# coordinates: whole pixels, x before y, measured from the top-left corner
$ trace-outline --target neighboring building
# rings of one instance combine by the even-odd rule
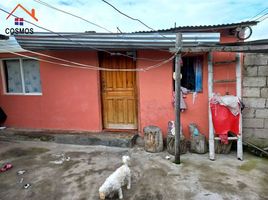
[[[5,125],[9,127],[74,130],[82,130],[98,132],[107,129],[112,130],[125,129],[136,130],[142,134],[143,127],[150,125],[159,126],[166,135],[168,121],[174,120],[173,92],[174,88],[173,74],[174,68],[174,60],[169,58],[173,55],[168,50],[175,43],[168,40],[173,37],[175,32],[190,33],[195,34],[197,39],[192,39],[190,46],[198,45],[198,39],[202,38],[201,32],[212,33],[208,39],[203,35],[204,42],[213,43],[217,38],[215,33],[220,33],[220,43],[237,42],[236,32],[237,28],[254,25],[258,22],[241,22],[243,23],[208,26],[197,26],[181,27],[165,30],[160,30],[160,34],[165,34],[167,38],[153,32],[145,32],[128,34],[70,33],[64,33],[65,38],[54,34],[42,33],[26,36],[16,36],[17,41],[25,49],[87,65],[97,66],[102,68],[131,69],[127,72],[117,71],[100,71],[95,68],[89,69],[76,68],[56,65],[51,62],[68,63],[28,52],[23,54],[29,56],[52,61],[52,62],[37,61],[8,53],[1,53],[1,87],[0,104],[8,117]],[[189,135],[188,127],[189,123],[196,123],[203,134],[208,135],[208,53],[200,51],[196,53],[183,53],[182,85],[192,91],[185,98],[187,109],[181,114],[184,135]],[[213,52],[214,74],[215,80],[235,80],[235,53],[229,52]],[[236,94],[235,82],[224,82],[215,84],[214,91],[223,94]],[[170,60],[159,66],[157,64],[166,59]],[[114,53],[113,55],[100,51],[100,49]],[[146,71],[140,70],[150,66],[150,70]],[[128,56],[121,56],[117,53],[122,53]]]
[[[244,137],[248,140],[261,146],[264,145],[264,147],[267,147],[268,141],[268,50],[267,53],[263,53],[245,54],[244,66],[243,75],[243,100],[246,106],[246,107],[243,113],[243,129]],[[266,146],[263,144],[266,143]],[[260,141],[256,140],[259,139]]]

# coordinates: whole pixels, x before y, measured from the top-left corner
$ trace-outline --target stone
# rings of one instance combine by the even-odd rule
[[[265,123],[264,127],[268,129],[268,119],[265,119],[264,125]]]
[[[260,54],[248,54],[245,56],[244,63],[246,65],[266,65],[267,63],[268,57],[264,55]]]
[[[243,119],[244,118],[254,118],[255,116],[255,109],[251,108],[245,107],[242,112]]]
[[[252,128],[244,128],[244,126],[242,130],[243,136],[243,138],[248,138],[252,137],[254,133],[254,129]]]
[[[243,96],[246,97],[260,97],[260,88],[254,87],[244,87],[243,90]]]
[[[169,154],[175,155],[175,126],[174,121],[169,121],[168,123],[168,127],[167,144],[167,150]],[[188,148],[187,149],[188,145],[187,146],[188,141],[185,138],[182,131],[182,125],[181,123],[180,130],[180,154],[185,154],[187,152]]]
[[[267,148],[268,146],[268,138],[259,138],[254,136],[252,137],[245,140],[245,141],[255,145],[260,148]]]
[[[249,66],[245,67],[243,72],[244,74],[244,76],[257,76],[258,72],[258,66]]]
[[[154,153],[163,151],[163,141],[162,132],[160,128],[156,126],[148,126],[143,129],[144,133],[144,140],[145,146],[144,144],[145,151]]]
[[[207,140],[206,142],[206,137],[202,134],[199,131],[196,124],[191,123],[190,125],[189,123],[189,130],[191,135],[190,144],[190,150],[192,153],[196,153],[201,154],[207,153],[208,147]]]
[[[260,151],[260,149],[263,149],[268,147],[268,138],[258,138],[254,136],[250,138],[246,138],[244,141],[247,145],[247,151],[249,151],[254,154],[261,157],[268,157],[268,156],[264,151]]]
[[[261,129],[255,129],[255,131],[254,136],[258,138],[264,138],[268,139],[268,129],[263,129],[265,128]]]
[[[265,98],[243,98],[243,102],[245,105],[245,107],[254,108],[265,108],[266,100]]]
[[[254,137],[255,135],[259,135],[255,137],[262,137],[268,134],[267,130],[268,128],[268,67],[268,54],[255,53],[251,54],[245,54],[243,73],[243,103],[245,104],[245,108],[242,113],[243,119],[243,131],[244,137]]]
[[[137,134],[137,135],[134,136],[135,138],[134,144],[140,147],[144,147],[145,145],[144,139]]]
[[[268,109],[259,109],[257,110],[256,111],[256,118],[268,118]]]
[[[264,126],[264,120],[262,119],[243,119],[243,127],[250,128],[263,128]]]
[[[268,88],[261,88],[261,97],[266,98],[268,98]]]
[[[220,140],[215,140],[215,144],[214,142],[215,146],[214,145],[215,149],[215,153],[218,154],[226,154],[230,153],[231,149],[231,148],[233,141],[228,141],[228,144],[222,144]]]
[[[243,86],[254,87],[262,87],[266,86],[266,77],[244,77],[243,80]]]
[[[268,66],[259,66],[258,69],[258,76],[268,76]]]
[[[167,149],[168,153],[171,153],[169,154],[175,155],[175,136],[171,134],[168,134],[167,137]],[[187,142],[186,138],[183,137],[180,141],[180,154],[184,154],[186,153],[188,149],[187,147],[188,141]]]

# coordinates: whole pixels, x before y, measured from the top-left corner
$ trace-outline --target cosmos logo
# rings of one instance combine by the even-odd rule
[[[15,17],[14,20],[14,25],[16,26],[20,26],[20,28],[6,28],[5,31],[6,34],[12,34],[10,35],[17,34],[32,34],[34,33],[34,29],[32,28],[23,27],[24,25],[24,18],[19,17]],[[7,20],[9,19],[18,8],[20,8],[28,15],[33,19],[36,21],[38,21],[38,20],[35,15],[35,9],[31,9],[31,11],[28,10],[20,4],[18,4],[9,14],[6,19]]]

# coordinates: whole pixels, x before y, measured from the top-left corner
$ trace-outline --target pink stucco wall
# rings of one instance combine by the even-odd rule
[[[25,128],[38,128],[51,129],[102,131],[101,103],[100,84],[98,71],[64,67],[46,63],[40,61],[40,70],[42,85],[42,96],[10,95],[3,94],[3,90],[2,81],[0,81],[0,104],[8,116],[5,126]],[[174,120],[174,107],[172,103],[172,93],[173,87],[172,83],[173,61],[146,72],[137,72],[138,110],[139,131],[142,135],[143,126],[152,125],[159,126],[163,131],[165,137],[167,133],[167,124],[169,120]],[[203,54],[203,91],[198,94],[194,104],[193,101],[193,93],[188,94],[185,99],[188,109],[181,114],[184,135],[189,136],[188,127],[189,123],[196,123],[202,133],[208,136],[208,105],[207,80],[208,76],[207,69],[207,53]],[[44,52],[44,53],[82,63],[98,66],[98,59],[97,52],[90,51],[86,52],[72,51],[66,51],[62,52]],[[223,65],[214,67],[215,79],[235,79],[235,64],[229,66]],[[167,52],[152,50],[137,51],[138,58],[141,57],[155,59],[168,59],[171,55]],[[223,95],[227,93],[231,94],[235,94],[235,83],[219,84],[215,87],[215,91],[219,92]],[[214,61],[233,60],[235,55],[232,53],[213,53]],[[139,59],[137,61],[137,68],[142,68],[156,64],[156,62]],[[222,37],[221,41],[235,41],[232,37]],[[1,54],[0,58],[12,57],[9,55]]]
[[[64,129],[70,129],[98,131],[101,130],[101,121],[99,86],[99,75],[98,71],[71,68],[40,62],[40,73],[42,85],[42,96],[12,95],[7,95],[3,94],[2,80],[0,88],[1,90],[0,102],[1,106],[8,115],[6,126],[26,128]],[[45,53],[55,56],[87,64],[98,65],[97,56],[97,52],[79,52],[59,52],[58,53],[46,52]],[[6,58],[8,55],[1,55],[1,58]]]
[[[165,137],[167,133],[167,129],[168,121],[174,120],[173,92],[173,81],[172,77],[173,69],[173,62],[170,62],[162,66],[147,72],[140,72],[138,75],[139,90],[140,118],[140,127],[142,128],[149,125],[158,125],[162,130]],[[203,68],[203,91],[199,93],[193,105],[193,94],[189,93],[184,100],[187,105],[187,109],[181,113],[182,126],[183,128],[183,132],[188,138],[189,134],[188,127],[189,123],[196,123],[200,129],[201,132],[207,135],[208,131],[208,111],[207,76],[207,57],[204,53]],[[161,58],[166,59],[170,57],[171,55],[167,53],[160,52],[156,52],[152,53],[147,51],[142,51],[137,54],[141,57],[152,58]],[[151,62],[139,60],[137,64],[139,68],[149,66],[155,64]]]
[[[150,125],[158,125],[162,130],[165,137],[167,133],[168,120],[174,120],[174,107],[172,103],[172,93],[173,89],[172,82],[173,62],[169,62],[162,66],[147,72],[138,72],[139,103],[140,129],[142,134],[143,127]],[[201,133],[202,133],[208,137],[208,59],[207,61],[208,53],[198,54],[203,56],[203,88],[202,92],[199,92],[193,104],[193,93],[188,93],[184,99],[187,105],[187,109],[181,113],[181,117],[183,132],[186,137],[190,135],[188,127],[189,123],[195,123],[198,127]],[[235,79],[235,64],[225,64],[223,65],[214,65],[214,80]],[[224,95],[229,94],[234,95],[236,94],[235,83],[226,83],[222,84],[214,84],[214,92]],[[147,50],[145,51],[139,51],[137,56],[152,59],[167,59],[171,56],[169,53],[158,51],[152,52]],[[213,52],[213,62],[233,60],[235,59],[235,53]],[[141,68],[155,64],[156,63],[151,61],[137,60],[137,67]],[[222,33],[221,42],[233,42],[237,40],[233,37],[227,36]],[[193,55],[195,54],[187,54],[187,56]]]
[[[173,119],[174,115],[172,101],[172,93],[173,87],[172,82],[173,80],[172,76],[173,70],[172,65],[172,61],[159,67],[146,72],[139,72],[138,77],[139,105],[140,127],[141,131],[145,126],[152,125],[158,126],[163,130],[165,135],[167,128],[167,122]],[[152,51],[138,51],[138,57],[153,59],[166,59],[172,56],[168,53],[158,51],[150,52]],[[142,68],[150,66],[155,64],[158,62],[142,60],[137,60],[137,67]]]

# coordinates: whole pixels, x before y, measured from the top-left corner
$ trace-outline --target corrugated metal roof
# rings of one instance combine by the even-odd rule
[[[24,49],[31,50],[55,50],[78,49],[85,49],[89,50],[96,49],[116,50],[125,49],[153,49],[151,48],[169,49],[170,47],[174,47],[176,38],[176,33],[167,33],[163,34],[155,33],[37,33],[29,35],[15,35],[18,42]],[[196,46],[202,44],[206,45],[218,43],[220,40],[220,33],[183,33],[182,37],[183,45],[186,46]]]
[[[16,40],[14,36],[10,36],[12,37],[8,37],[10,38],[6,40],[0,40],[0,53],[5,53],[9,51],[16,52],[22,52],[26,51],[22,48],[21,47]]]
[[[259,40],[244,42],[224,43],[207,46],[189,47],[184,47],[180,50],[183,52],[206,52],[210,51],[227,52],[235,52],[254,53],[268,53],[268,39],[263,39],[265,40]]]
[[[226,43],[222,45],[229,46],[240,46],[255,45],[268,45],[268,39],[259,39],[261,40],[257,40],[242,42]]]
[[[240,27],[253,26],[258,24],[258,21],[243,21],[245,22],[233,23],[222,24],[212,25],[207,25],[189,26],[180,26],[172,28],[166,29],[162,29],[154,31],[140,31],[134,33],[138,33],[161,32],[193,32],[208,31],[212,31],[224,29],[230,29]]]

